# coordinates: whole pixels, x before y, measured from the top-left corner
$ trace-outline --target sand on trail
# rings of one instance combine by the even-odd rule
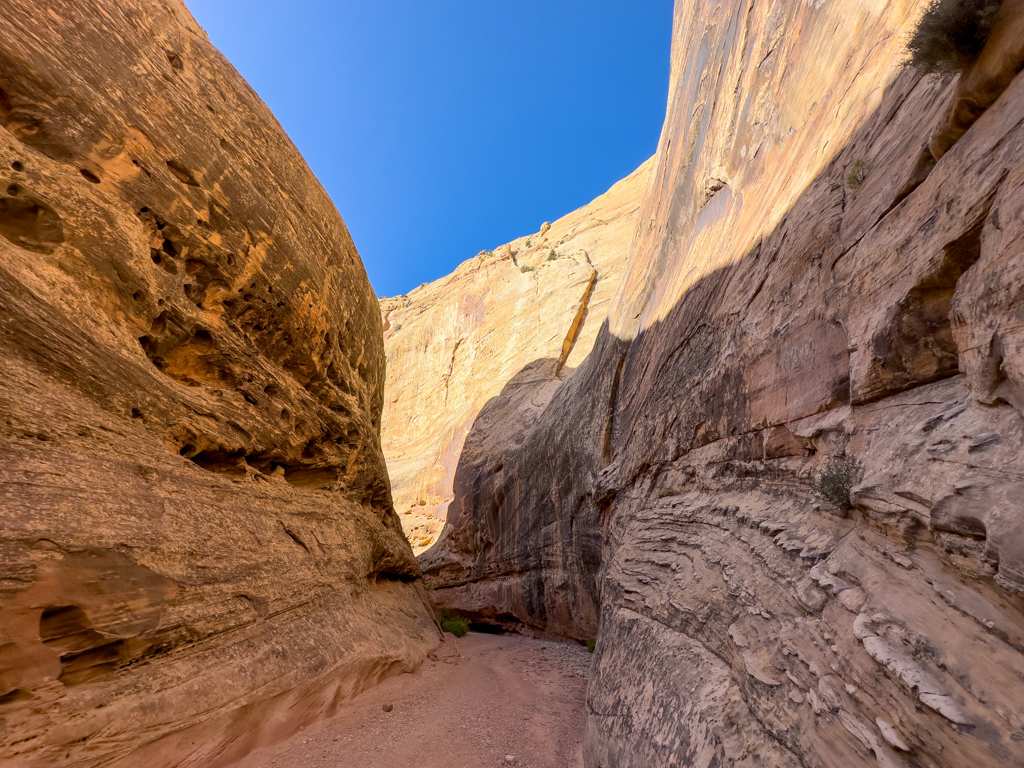
[[[585,723],[585,691],[591,655],[580,645],[519,636],[470,633],[460,640],[447,633],[445,641],[416,673],[396,676],[352,699],[334,716],[306,727],[287,741],[259,749],[234,764],[232,768],[536,768],[582,768],[582,740]],[[390,704],[394,708],[388,713],[381,708]]]

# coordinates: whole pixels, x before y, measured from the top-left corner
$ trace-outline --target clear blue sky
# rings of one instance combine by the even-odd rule
[[[186,0],[194,15],[220,49],[269,105],[335,202],[351,232],[377,294],[390,297],[447,274],[468,257],[524,235],[592,200],[654,153],[663,119],[667,94],[673,0]]]

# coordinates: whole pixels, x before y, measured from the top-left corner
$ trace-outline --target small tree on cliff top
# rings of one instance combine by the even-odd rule
[[[1001,0],[933,0],[924,13],[907,45],[909,56],[904,65],[914,67],[923,73],[948,75],[963,72],[977,60],[990,34]]]

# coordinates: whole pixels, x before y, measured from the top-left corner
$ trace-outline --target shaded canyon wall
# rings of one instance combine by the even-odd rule
[[[289,733],[385,675],[415,668],[438,639],[415,561],[394,513],[379,436],[385,362],[378,309],[356,249],[332,203],[267,108],[215,49],[181,3],[170,0],[35,3],[5,0],[0,18],[0,713],[0,763],[6,766],[216,766]]]
[[[981,60],[958,80],[923,76],[901,67],[905,42],[926,2],[786,2],[681,0],[676,3],[669,110],[620,289],[589,357],[533,406],[538,384],[525,365],[469,429],[442,541],[420,558],[438,601],[477,615],[517,620],[569,636],[599,638],[588,698],[587,764],[594,767],[667,765],[952,767],[1024,765],[1024,286],[1024,3],[1006,0]],[[832,503],[818,491],[818,477],[855,473],[849,505]]]
[[[467,433],[486,403],[522,368],[531,364],[534,395],[530,411],[538,413],[565,375],[589,354],[620,282],[643,193],[649,181],[651,160],[592,202],[531,234],[468,260],[452,274],[398,297],[381,299],[388,372],[382,426],[382,440],[397,509],[416,552],[431,546],[441,531],[452,499],[455,470],[462,458]]]

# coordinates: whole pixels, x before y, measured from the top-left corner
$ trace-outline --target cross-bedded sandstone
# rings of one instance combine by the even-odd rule
[[[0,17],[0,509],[0,761],[5,765],[215,766],[290,732],[386,674],[414,668],[438,639],[413,558],[394,513],[379,437],[385,358],[376,301],[344,222],[268,109],[213,47],[180,1],[165,0],[87,3],[9,1]]]
[[[1022,360],[1024,104],[1019,3],[1008,1],[976,68],[953,82],[902,70],[903,43],[925,2],[841,3],[677,2],[668,115],[616,300],[589,357],[550,392],[527,365],[480,414],[466,439],[445,535],[422,559],[437,600],[490,620],[516,621],[597,642],[586,749],[588,766],[717,765],[940,767],[1024,765],[1024,577],[1024,428]],[[857,468],[848,508],[828,503],[817,491],[819,475],[837,458]]]

